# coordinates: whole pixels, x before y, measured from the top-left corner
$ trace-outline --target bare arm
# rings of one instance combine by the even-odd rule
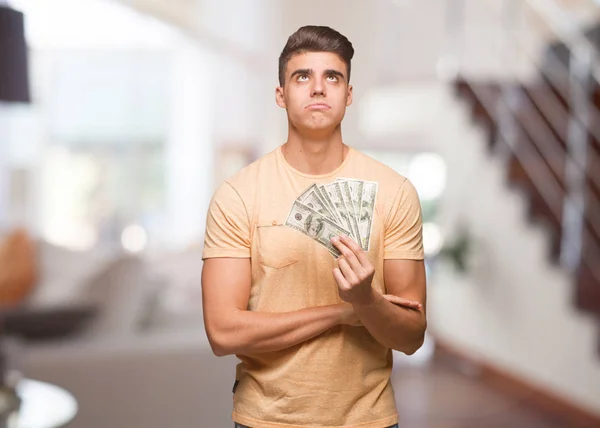
[[[342,303],[334,305],[310,308],[284,313],[270,313],[247,311],[251,282],[251,266],[249,258],[213,258],[205,260],[202,273],[202,290],[204,321],[208,338],[215,355],[262,353],[285,349],[310,339],[339,324],[357,325],[359,322],[351,305]]]
[[[339,268],[334,269],[334,273],[342,299],[352,304],[359,319],[377,341],[389,348],[401,351],[410,355],[417,351],[423,343],[426,326],[426,282],[424,264],[423,260],[384,260],[384,280],[387,290],[390,295],[423,303],[421,307],[411,308],[394,305],[392,299],[386,298],[372,288],[371,284],[374,273],[374,269],[364,251],[352,240],[346,237],[332,240],[343,255],[338,261]]]
[[[352,304],[359,318],[375,339],[385,346],[411,355],[419,349],[423,343],[425,330],[427,326],[426,315],[426,295],[424,262],[420,260],[384,260],[384,280],[388,294],[422,302],[422,309],[417,309],[394,305],[374,290],[371,290],[370,298],[362,302]]]

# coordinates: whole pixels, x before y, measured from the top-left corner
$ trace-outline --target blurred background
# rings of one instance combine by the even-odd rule
[[[600,66],[600,2],[589,0],[307,0],[302,2],[259,0],[0,0],[0,231],[1,411],[9,427],[230,427],[235,357],[213,357],[203,329],[200,278],[206,211],[212,193],[225,178],[286,141],[287,118],[274,102],[278,56],[289,35],[304,24],[329,25],[348,37],[357,50],[352,65],[353,102],[343,123],[343,141],[390,166],[413,181],[422,201],[428,286],[428,331],[424,346],[411,357],[395,352],[393,378],[402,427],[488,427],[559,428],[600,427]],[[21,400],[19,412],[10,412],[16,390]]]

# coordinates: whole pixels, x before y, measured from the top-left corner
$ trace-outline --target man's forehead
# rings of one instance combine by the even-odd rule
[[[337,54],[329,52],[302,52],[304,53],[299,53],[291,57],[287,65],[287,71],[290,73],[299,68],[306,69],[311,69],[315,71],[329,69],[336,69],[341,72],[345,72],[345,63]]]

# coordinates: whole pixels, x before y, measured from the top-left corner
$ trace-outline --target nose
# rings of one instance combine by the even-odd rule
[[[325,86],[322,81],[321,79],[314,79],[313,81],[313,85],[311,89],[311,95],[312,97],[320,95],[321,96],[325,96]]]

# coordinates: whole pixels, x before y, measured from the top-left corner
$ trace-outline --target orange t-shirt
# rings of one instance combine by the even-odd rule
[[[352,148],[336,171],[323,175],[308,175],[295,169],[286,161],[279,147],[225,181],[213,195],[208,212],[203,258],[228,257],[251,258],[252,279],[248,311],[285,312],[342,302],[332,272],[337,263],[327,249],[302,233],[284,225],[294,200],[313,183],[324,184],[332,182],[339,177],[377,182],[378,187],[368,256],[376,271],[371,286],[384,295],[383,259],[423,259],[421,208],[415,188],[407,179],[386,166]],[[241,361],[236,370],[237,387],[234,396],[233,421],[255,428],[302,427],[306,426],[380,428],[398,423],[398,417],[390,377],[392,366],[392,351],[377,342],[364,327],[339,325],[310,340],[281,351],[237,356]]]

